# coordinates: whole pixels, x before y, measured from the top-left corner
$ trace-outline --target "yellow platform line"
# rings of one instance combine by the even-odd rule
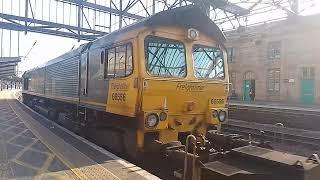
[[[40,134],[38,134],[38,132],[31,126],[27,123],[23,121],[23,119],[16,111],[16,114],[25,124],[35,136],[51,150],[63,163],[64,164],[80,179],[88,179],[83,177],[85,177],[84,173],[78,172],[76,168],[74,168],[75,166],[68,162],[64,160],[63,156],[59,153],[57,153],[54,149],[50,147],[51,146],[42,139],[44,138],[40,138]],[[9,106],[13,109],[13,108],[9,102],[8,101]]]
[[[48,130],[35,120],[26,113],[19,107],[15,105],[12,105],[8,100],[7,102],[11,108],[16,114],[34,134],[37,138],[47,146],[64,164],[68,166],[73,173],[80,179],[120,179],[115,175],[82,153],[78,150],[62,140],[61,138],[57,136],[49,130]],[[47,139],[55,139],[49,143]],[[23,112],[25,116],[22,116]],[[92,176],[88,176],[89,173]],[[15,106],[15,108],[12,107]]]

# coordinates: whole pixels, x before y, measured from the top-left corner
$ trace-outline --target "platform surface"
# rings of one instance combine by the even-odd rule
[[[157,177],[134,165],[93,144],[35,113],[15,99],[12,91],[0,91],[0,179],[94,179],[158,179]]]

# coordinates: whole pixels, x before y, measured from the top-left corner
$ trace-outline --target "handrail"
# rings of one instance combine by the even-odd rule
[[[186,139],[185,154],[184,165],[184,169],[183,180],[186,180],[188,164],[188,152],[189,146],[190,141],[193,141],[194,142],[193,151],[192,167],[192,171],[195,167],[196,159],[196,137],[193,135],[188,135]],[[193,170],[192,172],[194,172]]]
[[[285,127],[283,123],[276,123],[275,126],[277,127],[281,127],[283,130],[284,128]],[[280,132],[281,138],[280,136],[281,140],[280,138],[280,143],[283,143],[284,135],[283,131]],[[274,140],[276,143],[276,138],[277,132],[275,132],[274,135]]]

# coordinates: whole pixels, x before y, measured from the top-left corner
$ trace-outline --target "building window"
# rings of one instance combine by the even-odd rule
[[[280,69],[269,69],[268,72],[267,78],[268,76],[267,83],[267,90],[270,92],[280,92]]]
[[[307,80],[314,80],[315,78],[315,68],[313,67],[302,67],[301,69],[302,75],[302,79]]]
[[[274,42],[269,42],[268,47],[268,58],[269,60],[280,59],[281,55],[281,42],[279,41],[272,41]]]
[[[252,71],[247,71],[246,73],[245,71],[244,78],[246,80],[254,80],[255,79],[254,74]]]
[[[230,62],[234,62],[234,49],[235,48],[231,47],[227,49],[227,61]]]
[[[235,91],[236,87],[236,72],[231,72],[230,75],[231,73],[231,78],[230,79],[232,86],[232,90]]]
[[[130,44],[125,44],[127,45],[123,45],[111,48],[106,50],[106,55],[105,62],[106,60],[105,67],[105,79],[110,78],[125,77],[131,74],[133,70],[132,45]]]

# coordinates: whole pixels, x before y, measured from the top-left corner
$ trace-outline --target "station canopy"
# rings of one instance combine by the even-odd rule
[[[16,67],[19,62],[21,62],[21,58],[19,57],[0,57],[0,79],[14,79],[16,76]]]
[[[212,20],[223,30],[233,30],[242,27],[252,26],[286,19],[287,18],[299,15],[309,15],[313,14],[320,13],[320,0],[226,0],[227,3],[232,4],[232,6],[227,6],[221,9],[218,5],[223,6],[223,4],[219,4],[220,0],[209,0],[216,4],[217,8],[212,8],[215,6],[211,6],[209,15]],[[246,10],[239,11],[239,7]],[[236,12],[243,12],[241,13],[234,13]]]

